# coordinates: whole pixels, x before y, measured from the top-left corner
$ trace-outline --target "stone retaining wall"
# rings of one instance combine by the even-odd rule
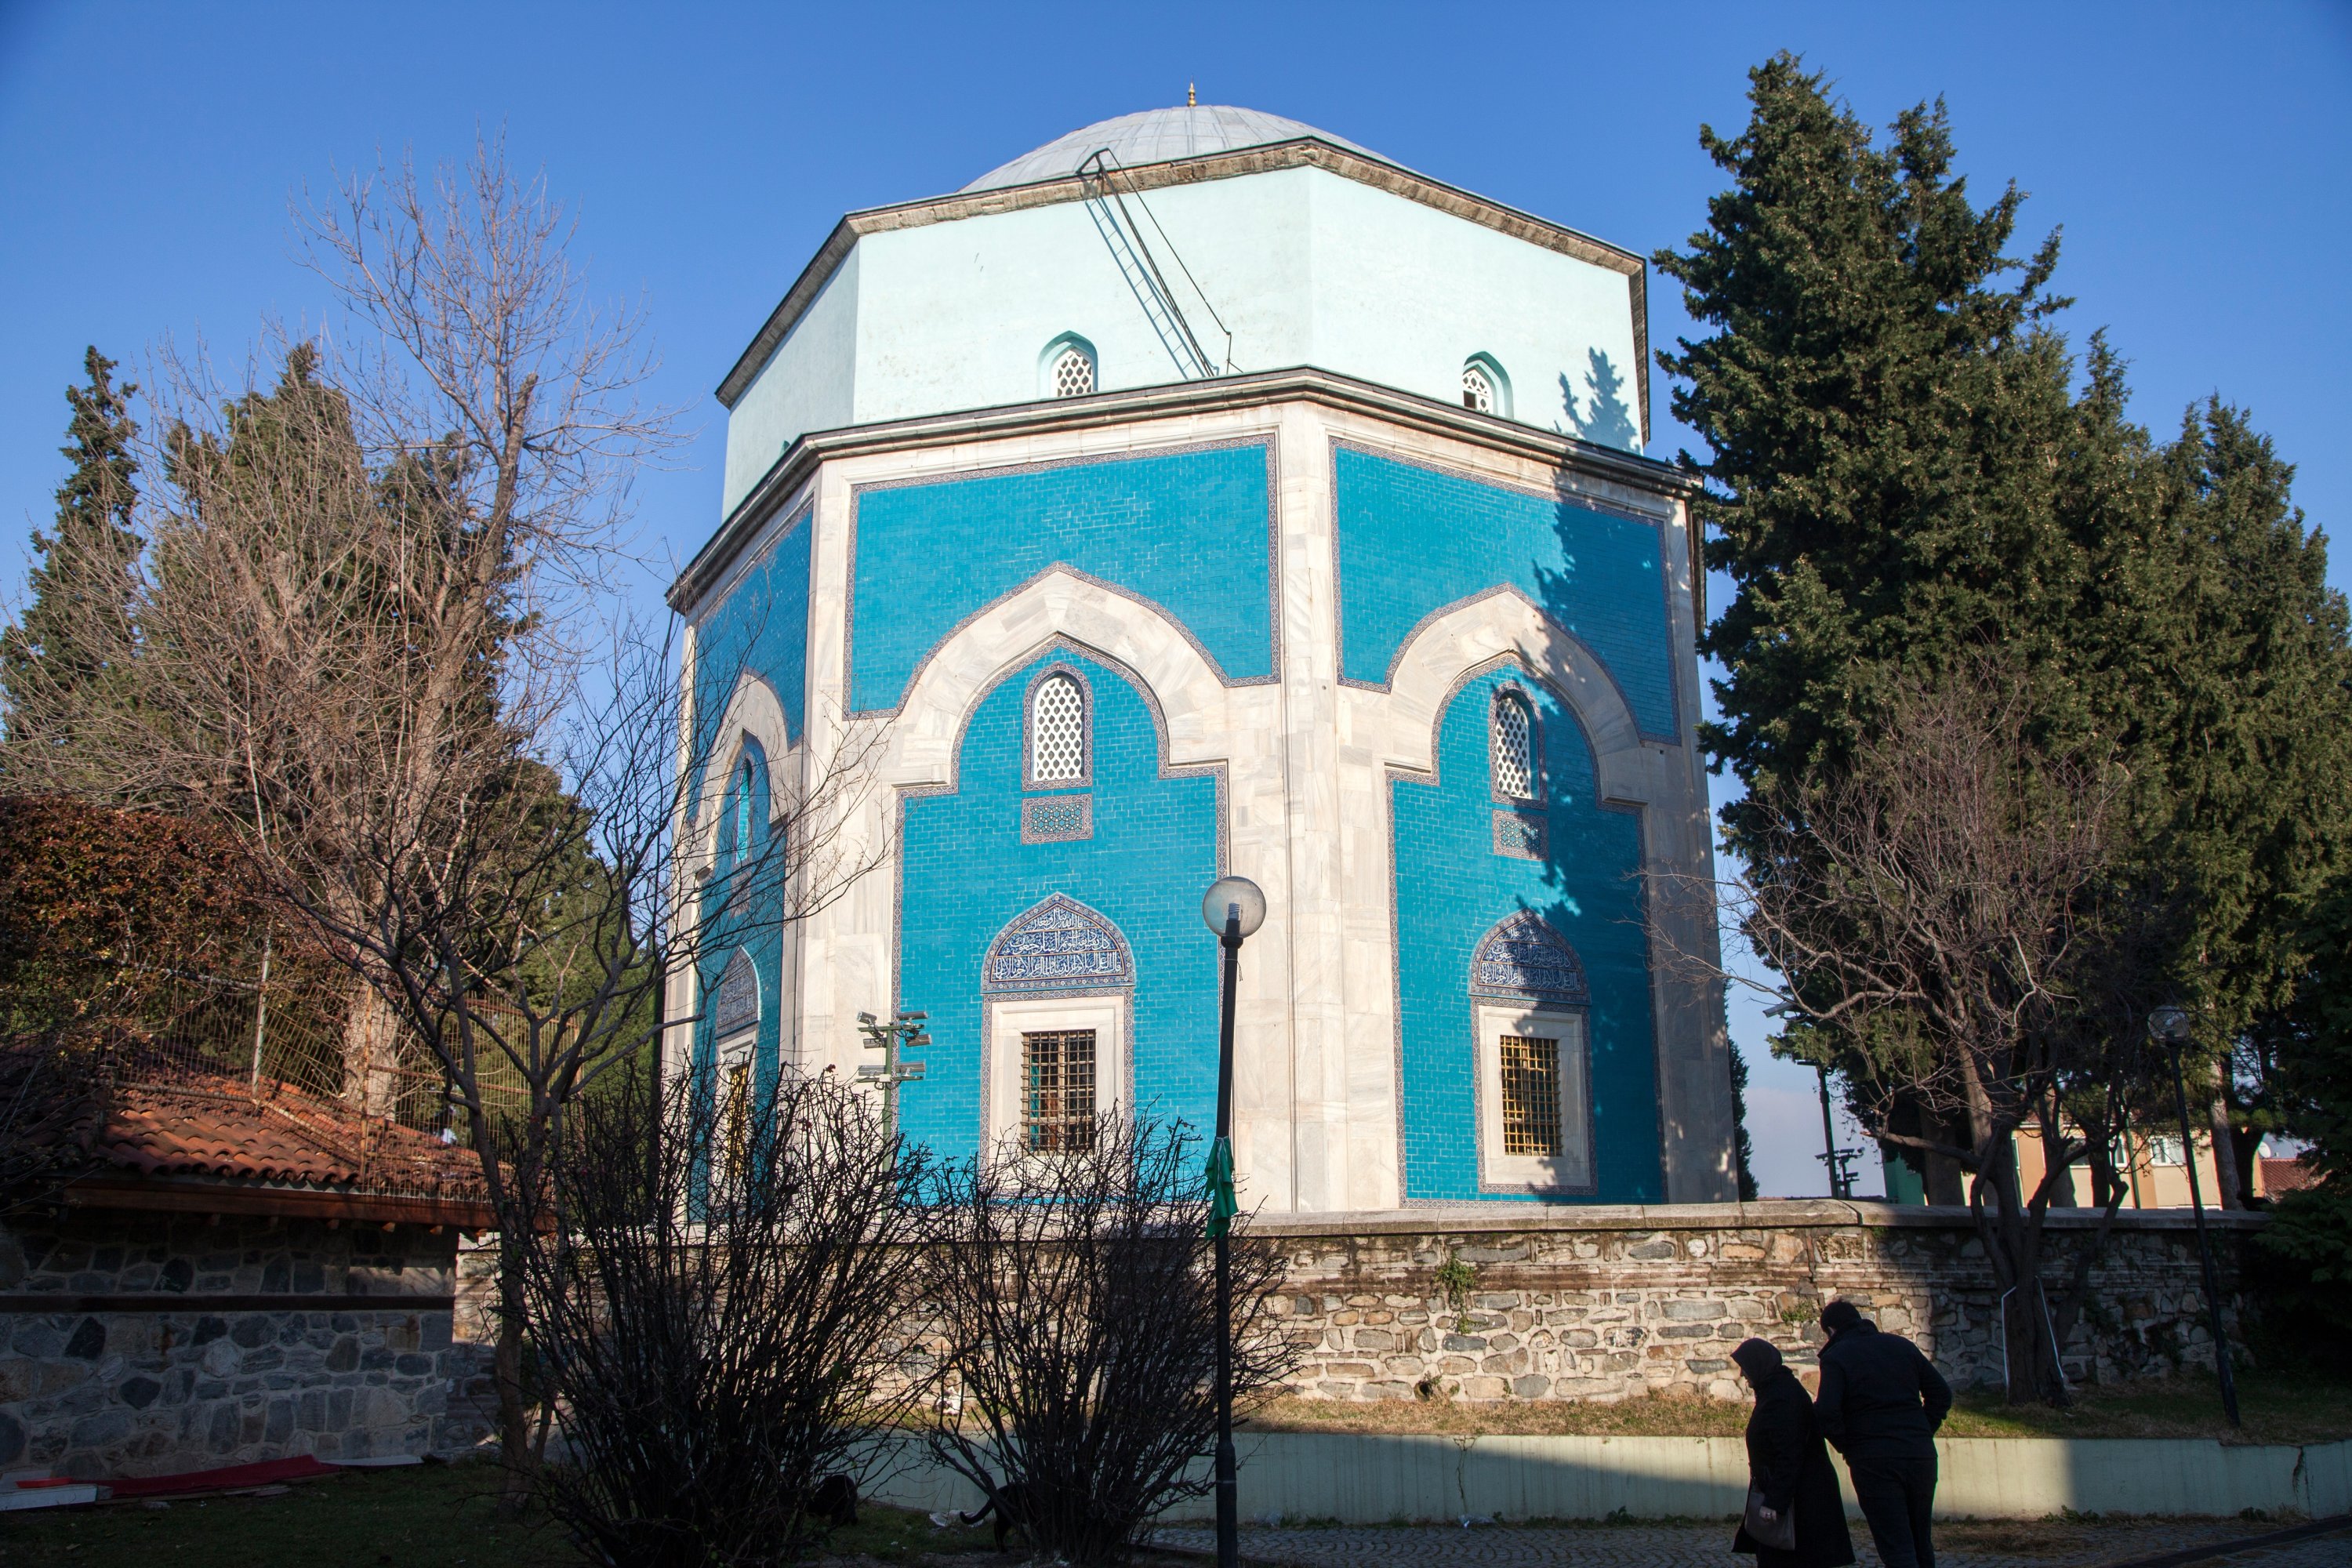
[[[1958,1385],[2000,1384],[2003,1381],[1993,1279],[1967,1211],[1861,1203],[1770,1201],[1744,1205],[1549,1209],[1537,1213],[1453,1210],[1260,1222],[1255,1232],[1278,1238],[1290,1258],[1280,1318],[1307,1354],[1290,1386],[1298,1395],[1349,1400],[1423,1397],[1615,1400],[1651,1392],[1745,1398],[1727,1352],[1745,1337],[1770,1339],[1799,1366],[1814,1363],[1820,1305],[1842,1296],[1856,1300],[1883,1328],[1912,1336]],[[2119,1215],[2094,1279],[2094,1305],[2068,1343],[2069,1376],[2101,1383],[2212,1364],[2191,1215],[2146,1211]],[[2060,1284],[2095,1215],[2054,1214],[2049,1283]],[[2228,1289],[2235,1288],[2237,1249],[2260,1215],[2211,1215]],[[1456,1258],[1473,1272],[1459,1303],[1448,1300],[1438,1270]]]
[[[466,1451],[483,1437],[488,1360],[481,1348],[452,1340],[456,1233],[298,1219],[72,1211],[58,1224],[0,1229],[0,1466],[87,1477],[168,1473],[307,1453],[329,1459]]]

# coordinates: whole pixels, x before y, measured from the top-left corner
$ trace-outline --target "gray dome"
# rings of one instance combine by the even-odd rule
[[[1229,106],[1189,105],[1139,111],[1100,121],[1066,134],[992,170],[961,188],[967,193],[1024,184],[1070,176],[1095,150],[1108,148],[1118,166],[1131,167],[1311,137],[1375,158],[1380,156],[1345,139],[1293,120],[1244,108]]]

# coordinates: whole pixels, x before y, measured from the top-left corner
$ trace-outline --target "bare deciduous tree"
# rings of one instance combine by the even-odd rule
[[[1969,1200],[2000,1290],[2013,1399],[2066,1398],[2059,1350],[2081,1309],[2105,1224],[2075,1255],[2072,1287],[2053,1307],[2044,1286],[2046,1211],[2066,1188],[2071,1163],[2088,1158],[2106,1223],[2122,1195],[2110,1152],[2125,1114],[2147,1097],[2146,1010],[2158,996],[2166,946],[2159,903],[2119,881],[2114,814],[2121,779],[2102,749],[2043,739],[2023,679],[1989,659],[1940,680],[1912,680],[1895,691],[1880,729],[1848,759],[1749,802],[1761,854],[1724,891],[1727,916],[1786,988],[1789,1050],[1842,1071],[1856,1117],[1881,1142],[1954,1162],[1971,1177]],[[2022,1187],[2014,1135],[2032,1126],[2048,1157],[2033,1191]]]
[[[1197,1139],[1173,1125],[1102,1114],[1087,1135],[1035,1150],[1010,1142],[951,1173],[943,1191],[950,1227],[929,1292],[961,1399],[943,1408],[931,1437],[937,1458],[974,1482],[1043,1549],[1077,1564],[1126,1562],[1160,1510],[1211,1486],[1196,1462],[1210,1455],[1216,1429],[1213,1373],[1217,1333],[1208,1197]],[[1295,1363],[1295,1350],[1271,1320],[1286,1262],[1270,1241],[1247,1237],[1237,1220],[1232,1245],[1235,1398],[1276,1384]]]
[[[666,1568],[766,1563],[798,1555],[818,1532],[808,1506],[815,1483],[836,1473],[864,1479],[891,1457],[876,1437],[905,1424],[929,1393],[929,1362],[913,1338],[934,1212],[913,1199],[929,1184],[928,1159],[888,1129],[873,1095],[798,1074],[734,1090],[698,1073],[653,1087],[633,1070],[617,1090],[575,1105],[550,1160],[556,1223],[534,1234],[527,1273],[533,1341],[563,1411],[566,1461],[543,1469],[540,1488],[552,1512],[595,1561]]]
[[[80,563],[95,583],[127,573],[131,600],[92,594],[88,645],[113,650],[121,697],[97,708],[79,690],[26,697],[28,730],[74,740],[28,755],[12,786],[47,784],[108,800],[152,802],[230,826],[272,898],[302,920],[352,977],[344,1099],[380,1115],[387,1063],[436,1068],[475,1139],[500,1228],[499,1431],[519,1496],[534,1447],[523,1376],[522,1237],[546,1213],[549,1152],[564,1108],[664,1038],[665,992],[712,952],[798,921],[830,902],[887,854],[858,826],[881,731],[846,722],[772,761],[772,818],[709,886],[712,805],[703,793],[712,716],[687,723],[698,693],[723,704],[738,675],[708,659],[682,683],[669,640],[620,630],[607,668],[580,657],[631,472],[667,442],[667,416],[636,401],[647,366],[628,318],[598,315],[564,256],[569,231],[559,211],[486,145],[470,165],[424,182],[408,165],[346,184],[335,207],[309,218],[313,254],[358,325],[333,360],[316,342],[276,341],[286,372],[276,389],[222,400],[201,363],[165,361],[162,448],[147,470],[169,475],[169,493],[144,508],[136,559]]]

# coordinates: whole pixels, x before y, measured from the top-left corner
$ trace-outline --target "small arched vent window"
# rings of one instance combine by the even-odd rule
[[[1090,395],[1096,390],[1096,366],[1092,356],[1078,345],[1072,344],[1063,348],[1054,360],[1051,371],[1051,384],[1055,397],[1068,397]]]
[[[1507,691],[1498,696],[1493,707],[1491,765],[1494,794],[1507,799],[1534,799],[1537,774],[1534,719],[1527,700],[1519,693]]]
[[[748,746],[740,766],[735,795],[734,834],[738,853],[748,858],[755,852],[758,828],[757,796],[757,763]]]
[[[1077,680],[1068,674],[1056,673],[1039,682],[1032,693],[1030,721],[1030,776],[1034,784],[1046,785],[1084,782],[1088,774],[1088,742],[1086,697]]]
[[[1465,365],[1462,376],[1462,400],[1464,407],[1478,412],[1491,414],[1497,412],[1497,397],[1494,378],[1482,363],[1474,360]]]

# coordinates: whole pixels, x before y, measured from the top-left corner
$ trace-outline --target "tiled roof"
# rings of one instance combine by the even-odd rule
[[[192,1073],[160,1081],[133,1081],[117,1086],[92,1152],[104,1164],[146,1175],[177,1175],[261,1183],[327,1192],[407,1196],[479,1205],[485,1195],[476,1152],[390,1121],[369,1117],[289,1088],[265,1085],[257,1097],[243,1080]]]
[[[2273,1194],[2306,1189],[2317,1184],[2319,1176],[2314,1166],[2300,1158],[2284,1158],[2264,1156],[2260,1159],[2262,1184],[2265,1193]]]

